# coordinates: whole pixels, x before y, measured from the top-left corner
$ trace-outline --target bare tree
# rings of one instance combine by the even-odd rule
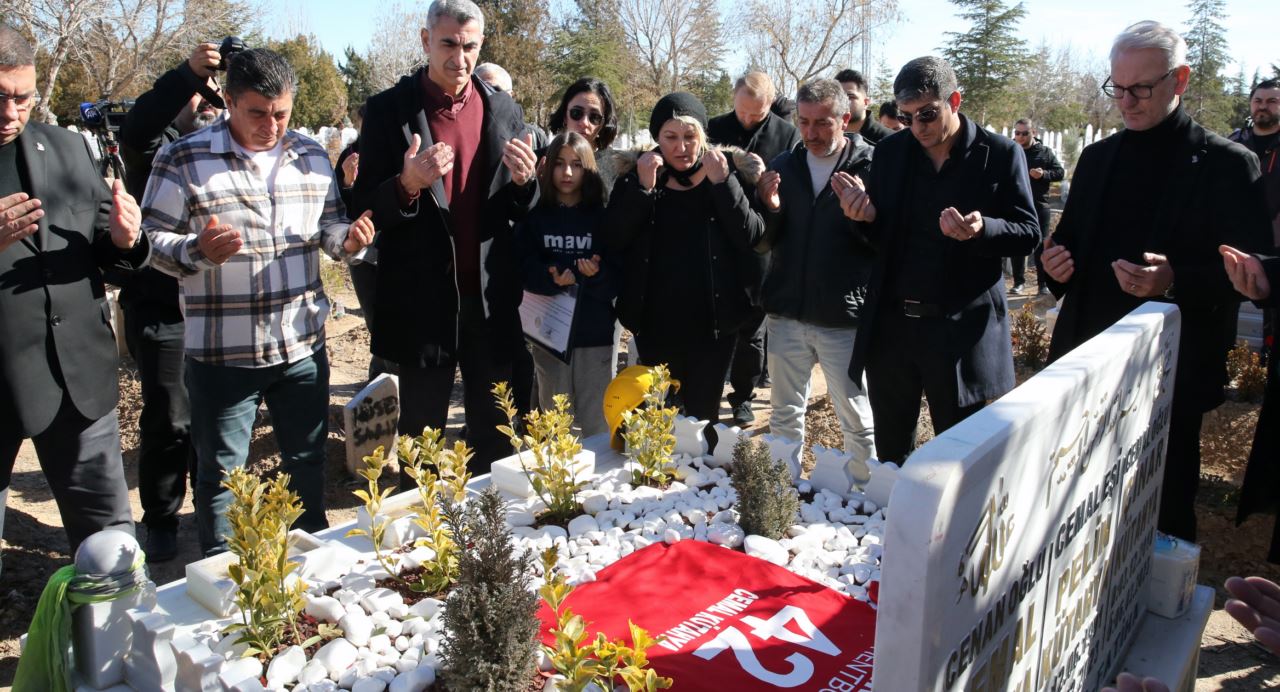
[[[643,67],[644,79],[656,95],[687,87],[690,76],[716,72],[725,52],[722,25],[715,0],[619,0],[617,6],[619,22],[628,46],[638,57]]]
[[[739,25],[753,66],[769,74],[780,93],[792,93],[801,84],[818,77],[832,77],[838,70],[860,62],[862,42],[897,18],[897,0],[748,0],[739,10]]]
[[[398,1],[382,5],[375,22],[374,32],[365,57],[369,61],[373,84],[378,91],[392,87],[400,76],[410,73],[422,64],[425,59],[420,34],[420,29],[426,26],[426,11],[412,3],[406,5]]]
[[[102,12],[108,0],[0,0],[0,15],[9,18],[20,26],[26,27],[35,38],[38,46],[48,57],[43,66],[43,73],[38,81],[39,101],[34,114],[38,121],[52,121],[50,110],[50,98],[56,85],[59,72],[71,57],[85,23]]]

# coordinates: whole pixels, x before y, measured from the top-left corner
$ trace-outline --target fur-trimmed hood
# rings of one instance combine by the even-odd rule
[[[653,148],[635,149],[610,149],[596,152],[597,165],[602,176],[607,180],[616,180],[633,171],[640,156]],[[768,163],[738,147],[713,145],[711,148],[719,150],[730,160],[732,168],[739,173],[743,181],[754,186],[765,171]]]

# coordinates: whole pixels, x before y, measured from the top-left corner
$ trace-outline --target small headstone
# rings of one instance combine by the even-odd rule
[[[810,475],[810,481],[813,488],[818,490],[825,489],[843,497],[848,495],[856,479],[854,470],[855,461],[852,456],[839,449],[826,447],[815,443],[812,448],[815,458],[815,466]],[[866,464],[859,464],[864,470]]]
[[[693,417],[677,415],[674,420],[673,433],[676,437],[675,454],[686,454],[693,457],[700,457],[706,454],[708,450],[708,444],[704,431],[708,421],[702,420]]]
[[[722,423],[717,423],[712,427],[717,441],[708,463],[714,467],[723,467],[731,465],[733,461],[733,449],[741,438],[750,436],[750,432],[745,432],[737,426],[728,426]]]
[[[165,689],[173,686],[177,673],[177,664],[171,645],[176,627],[170,619],[161,614],[134,608],[127,613],[132,626],[132,648],[125,662],[125,682],[134,690]]]
[[[800,475],[801,467],[800,454],[801,442],[779,435],[765,434],[759,437],[769,448],[772,458],[776,461],[781,461],[787,465],[791,473],[792,483],[798,482]]]
[[[380,445],[390,453],[394,448],[399,415],[399,397],[398,376],[384,373],[374,379],[345,405],[343,411],[344,429],[346,433],[346,469],[353,475],[364,466],[363,458],[369,455]]]

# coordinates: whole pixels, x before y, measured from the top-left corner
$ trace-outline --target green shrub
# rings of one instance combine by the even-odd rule
[[[623,428],[622,437],[626,444],[625,455],[633,462],[632,481],[634,485],[646,485],[654,487],[665,487],[670,481],[669,473],[676,468],[672,458],[676,441],[673,431],[677,408],[664,406],[671,383],[669,371],[665,365],[659,365],[649,369],[649,383],[645,390],[642,406],[622,414]]]
[[[791,481],[790,471],[785,463],[773,459],[766,444],[744,437],[738,441],[733,450],[733,463],[730,469],[730,479],[737,495],[735,506],[739,514],[739,522],[746,534],[755,534],[774,539],[781,538],[788,527],[795,523],[799,505],[798,494]]]
[[[442,640],[440,651],[442,678],[449,690],[506,692],[525,689],[536,674],[540,623],[537,617],[538,598],[529,588],[533,569],[530,551],[516,554],[505,518],[504,503],[495,489],[489,488],[463,506],[446,497],[441,498],[443,515],[457,544],[463,547],[458,556],[458,579],[444,609],[443,620],[448,635]]]
[[[498,426],[498,430],[507,436],[531,485],[546,507],[543,518],[553,523],[562,524],[581,513],[581,504],[576,495],[587,482],[577,478],[575,458],[583,449],[577,437],[571,434],[574,417],[569,412],[568,396],[561,394],[554,395],[555,406],[549,411],[533,410],[524,416],[526,433],[522,435],[517,432],[517,410],[507,383],[499,382],[494,385],[492,392],[499,408],[507,418],[507,425]],[[532,464],[526,463],[522,450],[526,447],[532,452]]]

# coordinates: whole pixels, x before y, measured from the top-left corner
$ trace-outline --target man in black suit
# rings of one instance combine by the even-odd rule
[[[1241,298],[1232,288],[1217,249],[1223,243],[1252,252],[1269,247],[1270,226],[1258,182],[1260,174],[1257,158],[1244,148],[1204,130],[1181,108],[1180,95],[1186,90],[1190,74],[1185,41],[1170,28],[1148,20],[1130,26],[1116,38],[1111,54],[1111,73],[1102,90],[1117,102],[1126,128],[1084,150],[1077,166],[1072,190],[1056,233],[1046,241],[1041,259],[1052,293],[1063,300],[1050,347],[1050,359],[1056,359],[1104,330],[1149,299],[1175,303],[1181,311],[1182,324],[1158,528],[1162,531],[1194,542],[1196,533],[1194,504],[1199,478],[1199,438],[1203,413],[1224,402],[1225,360],[1235,334],[1235,313]]]
[[[1014,387],[1014,373],[1001,258],[1032,251],[1040,234],[1024,156],[1013,142],[982,129],[959,112],[961,98],[954,71],[942,58],[922,57],[905,64],[893,83],[903,122],[910,121],[910,136],[890,136],[879,143],[867,182],[843,173],[832,178],[845,212],[853,220],[866,222],[868,238],[880,246],[850,365],[850,377],[859,382],[865,370],[876,431],[875,444],[881,459],[902,463],[914,447],[921,392],[927,396],[934,429],[939,434]]]
[[[860,134],[864,141],[874,146],[895,131],[883,126],[870,111],[871,100],[866,79],[858,70],[845,69],[836,74],[835,80],[840,83],[850,102],[850,120],[846,127],[847,132]]]
[[[487,473],[490,462],[510,454],[510,445],[494,427],[502,421],[489,390],[495,381],[512,379],[512,361],[525,346],[517,310],[523,293],[514,256],[510,223],[536,202],[535,158],[519,107],[503,92],[490,93],[472,74],[483,39],[484,19],[479,8],[469,0],[435,0],[428,10],[427,27],[420,32],[429,65],[369,99],[362,127],[360,172],[354,186],[352,215],[371,209],[379,232],[376,299],[371,348],[373,354],[400,365],[401,409],[399,431],[419,435],[425,425],[444,429],[455,371],[461,367],[468,443],[477,451],[470,465],[474,473]],[[402,474],[402,486],[412,482]]]
[[[19,448],[25,437],[33,440],[43,472],[58,504],[72,552],[89,535],[106,527],[134,531],[122,463],[116,405],[118,398],[116,341],[110,326],[102,270],[136,271],[146,263],[151,245],[139,231],[141,214],[119,179],[110,190],[99,176],[85,139],[66,130],[28,121],[35,100],[36,78],[33,47],[15,30],[0,24],[0,404],[0,501],[7,490]]]

